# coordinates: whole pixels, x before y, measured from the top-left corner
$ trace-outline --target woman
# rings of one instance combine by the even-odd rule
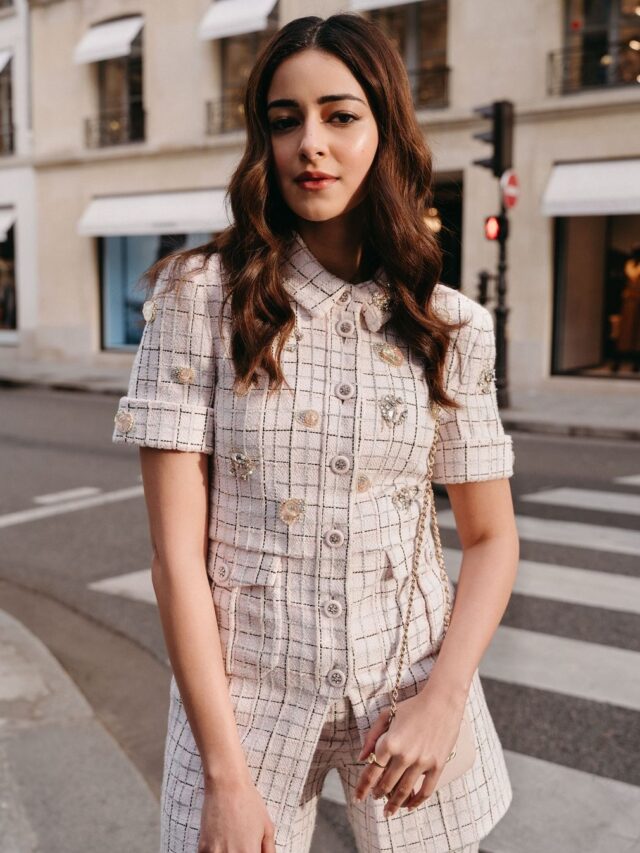
[[[496,349],[489,310],[438,281],[442,255],[423,215],[431,204],[431,159],[414,115],[406,72],[398,55],[378,27],[353,13],[296,19],[278,31],[257,59],[244,97],[248,145],[228,187],[235,223],[207,247],[175,254],[148,271],[156,289],[143,308],[146,323],[127,392],[115,417],[114,441],[138,444],[154,554],[152,576],[172,668],[162,801],[161,851],[305,852],[310,848],[317,803],[327,771],[336,766],[344,786],[349,817],[359,851],[472,851],[506,811],[512,795],[501,746],[486,704],[476,667],[507,605],[519,556],[509,481],[514,452],[498,416],[493,370]],[[389,692],[395,681],[420,500],[434,429],[433,403],[443,404],[432,480],[446,483],[464,553],[454,612],[443,644],[444,589],[436,570],[432,537],[425,537],[396,715],[374,765],[364,761],[389,723]],[[465,704],[471,712],[478,759],[469,771],[435,791],[438,777],[457,737]],[[414,796],[410,790],[424,772],[424,783]]]

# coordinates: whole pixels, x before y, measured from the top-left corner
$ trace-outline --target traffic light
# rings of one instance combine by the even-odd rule
[[[513,102],[505,100],[496,101],[491,104],[474,108],[473,112],[491,120],[492,125],[490,130],[473,134],[473,138],[489,143],[494,147],[491,156],[481,159],[473,160],[473,163],[490,169],[495,177],[500,177],[504,171],[512,167],[513,117]]]
[[[485,235],[488,240],[496,240],[501,241],[506,240],[508,233],[508,220],[506,215],[499,214],[486,217],[485,222]]]

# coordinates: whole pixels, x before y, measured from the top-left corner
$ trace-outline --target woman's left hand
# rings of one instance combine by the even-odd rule
[[[376,741],[386,730],[389,717],[389,707],[381,713],[369,731],[358,759],[365,761],[370,752],[375,751],[376,758],[384,768],[372,763],[365,767],[356,787],[355,798],[362,801],[370,791],[376,797],[389,796],[384,811],[385,816],[392,815],[402,806],[413,808],[426,800],[432,794],[439,777],[458,737],[465,704],[464,698],[430,690],[426,685],[418,694],[397,704],[395,716],[379,748],[375,749]],[[412,794],[416,780],[424,773],[424,779],[418,793]]]

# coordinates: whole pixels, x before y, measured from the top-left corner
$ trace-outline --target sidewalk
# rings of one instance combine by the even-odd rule
[[[142,777],[115,741],[94,716],[92,709],[61,666],[44,645],[14,617],[0,609],[0,853],[103,853],[107,850],[131,853],[154,853],[158,848],[159,805]]]
[[[640,375],[636,381],[610,378],[552,377],[539,389],[530,391],[510,390],[511,406],[500,410],[505,431],[574,435],[640,441]],[[34,385],[63,390],[86,391],[122,396],[126,393],[131,367],[93,366],[85,363],[28,361],[0,353],[0,386]]]

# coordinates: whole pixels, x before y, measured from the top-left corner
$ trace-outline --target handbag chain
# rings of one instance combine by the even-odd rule
[[[427,509],[430,509],[430,515],[431,527],[440,574],[445,593],[446,600],[444,620],[444,632],[446,632],[450,621],[452,608],[448,577],[445,566],[437,521],[434,493],[432,483],[433,469],[439,430],[440,406],[433,404],[431,410],[435,417],[434,434],[428,460],[428,470],[423,499],[417,527],[416,540],[413,557],[411,583],[406,617],[404,621],[400,657],[395,685],[391,694],[391,707],[388,723],[390,724],[395,715],[397,706],[396,702],[402,673],[404,658],[408,643],[408,632],[414,593],[418,575],[418,569],[424,536],[424,531]]]

